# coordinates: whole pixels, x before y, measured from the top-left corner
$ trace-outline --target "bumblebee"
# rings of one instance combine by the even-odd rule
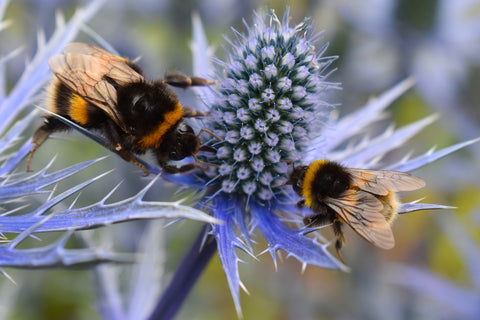
[[[306,206],[312,210],[314,215],[304,218],[304,225],[309,226],[317,226],[331,223],[336,237],[336,250],[343,262],[340,251],[344,242],[344,237],[342,229],[343,224],[347,224],[363,238],[377,247],[384,249],[391,249],[395,245],[391,225],[397,214],[398,202],[395,192],[416,190],[425,186],[425,182],[416,176],[402,172],[383,170],[370,170],[347,168],[335,162],[326,160],[317,160],[307,166],[294,167],[287,183],[292,185],[294,191],[304,199],[296,203],[299,208]]]
[[[148,170],[134,158],[134,154],[142,154],[151,149],[155,154],[159,164],[165,172],[172,173],[187,171],[199,166],[193,163],[179,167],[169,164],[169,160],[181,160],[189,156],[194,156],[199,150],[202,143],[191,127],[185,122],[183,118],[207,115],[182,106],[170,85],[185,88],[192,86],[201,86],[211,84],[208,80],[196,77],[188,77],[179,73],[167,74],[165,78],[150,82],[144,78],[141,67],[132,61],[112,54],[97,46],[81,43],[71,43],[65,47],[64,54],[52,56],[49,60],[50,68],[56,76],[48,88],[46,103],[49,110],[70,120],[87,129],[97,129],[107,140],[111,149],[115,149],[122,158],[139,166],[148,175]],[[70,130],[70,127],[52,116],[45,116],[45,123],[35,131],[32,139],[33,147],[27,160],[27,170],[30,171],[30,163],[34,153],[53,132]]]

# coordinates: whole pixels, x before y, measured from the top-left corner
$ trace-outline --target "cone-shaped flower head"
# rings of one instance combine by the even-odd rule
[[[283,183],[287,177],[288,161],[295,161],[301,158],[310,138],[319,132],[315,129],[329,113],[331,109],[328,103],[323,102],[325,90],[333,85],[326,81],[326,68],[333,59],[320,57],[326,47],[318,51],[307,20],[293,27],[288,26],[288,11],[282,23],[272,11],[267,17],[256,15],[253,26],[248,27],[248,35],[236,33],[237,39],[228,55],[228,62],[220,62],[219,74],[220,78],[217,94],[211,113],[212,120],[207,126],[223,140],[213,142],[217,152],[215,158],[209,158],[208,162],[219,166],[215,171],[209,173],[213,183],[218,184],[221,193],[241,195],[247,199],[253,199],[262,203],[273,199],[276,192],[274,186]]]

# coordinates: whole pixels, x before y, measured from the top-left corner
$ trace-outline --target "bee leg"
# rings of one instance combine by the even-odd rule
[[[130,162],[136,165],[142,169],[144,172],[146,177],[147,176],[151,173],[146,169],[146,168],[144,165],[137,161],[137,160],[133,154],[125,149],[120,146],[122,145],[118,145],[115,149],[116,149],[118,153],[125,161]]]
[[[342,246],[340,242],[339,241],[338,239],[336,242],[336,251],[339,258],[341,262],[345,265],[346,265],[345,261],[344,260],[340,250]]]
[[[59,120],[49,117],[47,117],[44,124],[37,129],[33,135],[32,140],[32,144],[35,146],[31,150],[27,159],[27,164],[26,171],[28,172],[32,171],[30,166],[33,155],[38,148],[43,144],[52,133],[58,131],[67,130],[70,128]]]
[[[344,241],[344,237],[342,229],[342,222],[340,222],[337,218],[333,223],[333,225],[332,225],[334,233],[337,238],[335,245],[337,253],[337,254],[339,258],[343,264],[346,264],[344,260],[343,259],[340,249],[342,248]]]
[[[333,222],[334,220],[335,214],[334,212],[332,217],[332,213],[327,205],[323,204],[320,204],[315,210],[315,214],[313,215],[304,217],[303,221],[306,227],[313,227],[322,226]],[[301,209],[306,205],[305,200],[305,198],[297,203],[297,208],[298,206],[300,210]]]
[[[124,146],[131,144],[131,136],[124,133],[113,121],[109,119],[103,123],[103,130],[107,139],[109,145],[108,147],[116,151],[120,157],[126,161],[134,164],[141,168],[144,172],[147,177],[150,173],[143,164],[142,164],[135,158],[134,154],[127,150],[131,149]]]
[[[187,118],[192,117],[199,117],[206,116],[210,113],[208,112],[203,113],[198,111],[197,111],[187,107],[183,107],[183,117]],[[219,136],[217,136],[206,129],[203,131],[211,133],[211,135],[217,138]],[[199,132],[199,134],[201,133],[203,129]]]
[[[206,168],[202,167],[195,163],[191,163],[180,166],[171,165],[163,163],[162,162],[161,166],[165,173],[172,174],[180,173],[190,171],[196,168],[199,168],[204,169]]]
[[[108,119],[102,123],[103,129],[102,131],[104,132],[108,142],[107,148],[108,147],[115,150],[118,152],[125,148],[122,146],[130,142],[129,136],[122,131],[119,126],[117,126],[113,120]]]
[[[165,82],[170,85],[178,87],[185,88],[184,89],[191,86],[203,86],[208,85],[213,83],[213,82],[203,78],[192,76],[194,77],[189,77],[181,73],[177,72],[173,72],[165,75]]]

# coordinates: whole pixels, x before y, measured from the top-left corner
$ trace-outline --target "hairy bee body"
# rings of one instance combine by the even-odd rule
[[[53,79],[49,87],[48,87],[46,103],[47,109],[52,112],[60,115],[88,129],[95,128],[99,128],[101,124],[108,120],[108,116],[103,111],[87,101],[77,94],[70,90],[67,86],[63,84],[57,79]],[[46,115],[46,122],[55,119]]]
[[[407,173],[385,170],[370,170],[346,168],[336,162],[325,160],[317,160],[307,166],[295,167],[290,176],[289,182],[293,187],[294,191],[304,198],[297,205],[301,207],[306,206],[312,210],[314,214],[303,219],[307,226],[321,225],[331,223],[337,239],[336,243],[337,251],[342,247],[344,240],[342,225],[347,224],[366,240],[378,247],[388,250],[394,246],[394,238],[390,226],[396,217],[398,204],[396,192],[415,190],[425,186],[424,180]]]
[[[145,79],[141,67],[128,60],[111,54],[96,46],[80,43],[72,43],[66,47],[64,54],[51,57],[49,61],[50,66],[56,77],[48,88],[46,103],[49,110],[70,120],[85,128],[98,130],[107,139],[111,148],[116,150],[122,158],[139,166],[148,174],[144,166],[137,162],[133,154],[141,154],[149,150],[153,150],[161,167],[168,172],[173,173],[192,169],[197,166],[193,164],[177,167],[167,164],[171,160],[179,160],[195,154],[200,149],[200,141],[190,126],[185,123],[184,118],[206,115],[181,106],[176,93],[168,86],[172,85],[185,88],[192,85],[207,85],[209,81],[199,78],[190,78],[178,73],[167,75],[166,78],[151,82]],[[46,116],[44,125],[37,129],[32,139],[34,146],[28,160],[28,170],[34,151],[55,131],[69,130],[68,126],[52,116]]]

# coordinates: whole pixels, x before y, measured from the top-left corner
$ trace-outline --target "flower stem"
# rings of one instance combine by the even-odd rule
[[[169,285],[164,292],[161,298],[158,302],[149,319],[151,320],[160,319],[164,320],[173,318],[176,314],[187,296],[197,281],[200,275],[217,250],[216,239],[212,236],[208,235],[205,241],[205,236],[208,226],[205,226],[202,230],[177,270]]]

